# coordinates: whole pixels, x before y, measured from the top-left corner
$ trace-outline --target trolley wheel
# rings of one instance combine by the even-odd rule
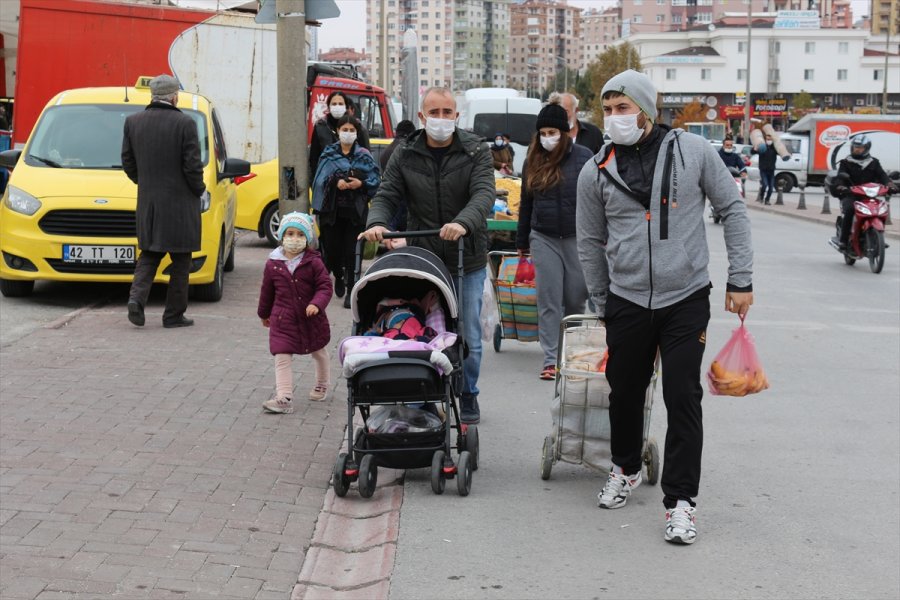
[[[439,495],[444,492],[445,484],[445,480],[443,472],[443,465],[445,454],[444,450],[439,450],[434,453],[431,468],[431,482],[432,490],[435,494]]]
[[[541,480],[547,480],[550,478],[553,462],[553,441],[551,436],[545,436],[542,449],[541,466]]]
[[[469,495],[471,488],[473,468],[472,467],[472,456],[468,451],[464,451],[458,456],[457,473],[456,478],[457,482],[458,495],[464,497]]]
[[[335,493],[338,497],[343,497],[348,493],[350,482],[350,477],[345,473],[350,459],[346,453],[340,453],[335,464],[333,472],[333,486]]]
[[[644,452],[643,461],[646,466],[647,474],[647,480],[650,485],[654,485],[658,482],[659,476],[659,453],[657,444],[654,438],[650,438]]]
[[[361,497],[366,498],[370,498],[373,494],[375,490],[377,479],[377,467],[372,454],[365,454],[360,462],[359,470],[358,489]]]
[[[462,435],[462,442],[460,445],[460,454],[464,451],[468,451],[471,458],[471,467],[473,471],[478,470],[479,450],[479,435],[477,425],[468,425],[467,428],[466,433]]]
[[[496,324],[493,335],[493,347],[495,351],[499,353],[501,349],[502,335],[502,329],[500,324]]]

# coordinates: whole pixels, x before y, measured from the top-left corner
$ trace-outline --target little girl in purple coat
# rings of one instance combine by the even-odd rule
[[[333,295],[332,282],[319,253],[315,249],[313,217],[299,212],[291,212],[281,220],[278,235],[281,245],[270,254],[265,267],[257,314],[269,331],[270,352],[275,356],[275,370],[276,388],[274,397],[263,403],[264,410],[274,413],[292,413],[293,382],[291,366],[292,355],[312,354],[316,367],[316,383],[308,395],[311,400],[320,401],[325,399],[329,385],[329,356],[326,346],[330,340],[330,325],[324,310]]]

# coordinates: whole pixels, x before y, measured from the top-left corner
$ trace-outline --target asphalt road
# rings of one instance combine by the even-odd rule
[[[541,444],[551,427],[549,408],[554,384],[538,380],[541,358],[538,345],[506,341],[499,355],[487,348],[482,369],[481,461],[468,498],[458,498],[452,481],[443,496],[432,495],[427,469],[407,472],[396,561],[391,582],[391,598],[785,598],[896,598],[900,593],[900,521],[897,509],[900,492],[900,372],[900,244],[892,243],[883,273],[875,276],[864,262],[849,268],[826,243],[831,227],[752,211],[755,253],[755,303],[747,320],[772,386],[762,394],[740,398],[705,396],[705,449],[698,509],[698,541],[691,547],[672,546],[663,541],[664,513],[659,486],[642,485],[624,508],[610,512],[597,508],[596,496],[606,476],[583,467],[555,464],[550,481],[539,479]],[[723,310],[726,260],[720,227],[710,224],[713,317],[708,332],[707,367],[739,321]],[[650,431],[663,445],[666,413],[658,393]]]

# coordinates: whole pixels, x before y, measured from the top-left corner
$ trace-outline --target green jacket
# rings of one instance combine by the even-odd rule
[[[438,229],[450,222],[461,224],[468,231],[464,243],[464,272],[469,273],[485,267],[487,252],[487,219],[495,201],[495,184],[490,151],[479,136],[457,129],[449,150],[439,167],[427,146],[425,130],[418,130],[397,146],[388,163],[379,188],[371,203],[367,224],[367,228],[377,225],[387,227],[393,215],[406,203],[408,210],[407,231]],[[458,246],[456,242],[443,241],[436,237],[410,240],[412,244],[429,249],[440,257],[455,276],[456,272]]]

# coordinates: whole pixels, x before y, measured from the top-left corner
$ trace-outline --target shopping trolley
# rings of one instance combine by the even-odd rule
[[[541,479],[548,480],[554,463],[562,461],[574,464],[583,464],[598,470],[609,471],[611,461],[609,407],[610,388],[605,375],[606,343],[606,331],[599,317],[592,315],[573,315],[562,318],[557,355],[557,373],[554,399],[551,410],[553,421],[553,432],[544,438],[541,462]],[[659,476],[659,453],[656,441],[649,437],[650,420],[654,393],[659,373],[659,360],[658,355],[645,397],[642,456],[648,483],[655,484]]]

